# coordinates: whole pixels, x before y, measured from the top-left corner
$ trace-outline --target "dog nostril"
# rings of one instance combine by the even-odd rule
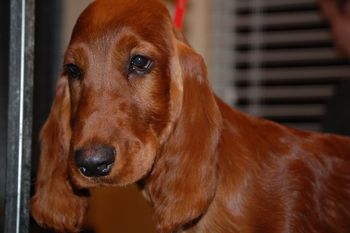
[[[76,164],[80,171],[84,176],[91,177],[97,177],[104,176],[108,175],[111,171],[115,160],[115,149],[107,146],[93,146],[95,147],[90,147],[86,149],[82,149],[75,152],[75,156]]]
[[[103,164],[99,166],[98,165],[97,169],[101,174],[104,173],[109,173],[111,169],[112,165],[113,164]]]
[[[79,169],[84,175],[88,175],[88,172],[86,168],[84,167],[79,167]]]

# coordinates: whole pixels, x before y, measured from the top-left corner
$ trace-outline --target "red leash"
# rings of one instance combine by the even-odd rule
[[[174,21],[175,26],[180,30],[182,29],[183,25],[184,18],[186,7],[188,0],[176,0],[176,7]]]

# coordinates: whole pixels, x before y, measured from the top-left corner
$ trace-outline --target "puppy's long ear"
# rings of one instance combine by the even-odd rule
[[[71,135],[70,118],[71,107],[68,81],[65,76],[59,79],[56,90],[56,94],[50,114],[40,134],[41,143],[41,151],[38,174],[36,179],[35,194],[31,201],[31,212],[37,223],[45,227],[51,228],[59,232],[77,232],[82,224],[87,202],[86,197],[76,195],[70,183],[68,175],[68,159]]]
[[[217,158],[216,151],[220,135],[221,123],[221,116],[213,94],[208,84],[206,67],[201,56],[197,54],[188,46],[182,42],[178,42],[177,50],[181,69],[181,81],[183,85],[182,102],[181,111],[171,134],[165,143],[149,179],[148,186],[148,190],[155,209],[158,232],[163,233],[175,232],[203,215],[207,209],[215,194],[217,178],[216,171]]]

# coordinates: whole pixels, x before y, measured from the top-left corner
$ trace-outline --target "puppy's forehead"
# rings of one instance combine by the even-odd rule
[[[158,0],[96,0],[81,14],[74,28],[72,36],[72,40],[80,37],[93,39],[95,37],[106,36],[106,34],[116,34],[126,26],[142,37],[152,41],[153,40],[163,36],[169,35],[169,25],[171,25],[171,19],[165,6]]]

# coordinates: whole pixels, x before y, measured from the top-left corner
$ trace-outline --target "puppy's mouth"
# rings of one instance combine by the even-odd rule
[[[79,190],[82,189],[87,189],[96,187],[101,186],[113,186],[117,185],[115,180],[110,174],[103,176],[91,176],[90,173],[87,177],[86,172],[82,172],[80,168],[75,167],[70,176],[70,180],[72,184],[75,188]]]
[[[82,189],[87,189],[96,187],[101,186],[115,186],[114,182],[116,182],[116,181],[111,172],[113,170],[114,164],[114,163],[107,165],[105,164],[96,166],[96,170],[92,169],[88,169],[85,167],[77,166],[77,164],[73,164],[70,166],[69,179],[73,187],[79,190]]]

